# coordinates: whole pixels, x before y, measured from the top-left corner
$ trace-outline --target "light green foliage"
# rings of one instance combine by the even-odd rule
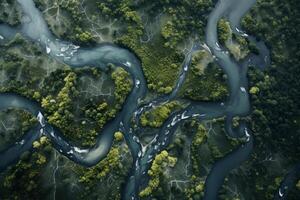
[[[177,101],[173,101],[159,106],[149,111],[144,112],[141,117],[141,125],[144,126],[148,126],[157,128],[162,126],[162,125],[167,118],[168,118],[172,111],[173,111],[181,107],[179,102]]]
[[[20,159],[16,165],[9,168],[3,172],[3,180],[0,185],[1,191],[1,198],[6,199],[15,199],[19,200],[24,199],[32,199],[33,197],[38,199],[42,198],[39,189],[42,172],[44,171],[47,163],[47,161],[50,156],[50,150],[49,152],[50,144],[46,137],[41,137],[37,142],[39,143],[39,147],[37,149],[35,148],[33,153],[27,151],[27,152],[23,153]]]
[[[299,191],[300,189],[300,180],[299,180],[296,185],[296,187]]]
[[[117,43],[127,46],[135,52],[141,60],[144,73],[147,80],[148,85],[149,89],[153,90],[157,92],[166,94],[171,92],[177,78],[180,66],[184,56],[177,51],[173,50],[168,47],[163,46],[163,41],[161,37],[157,37],[148,43],[145,44],[140,42],[140,37],[142,36],[143,30],[141,29],[137,29],[132,27],[128,27],[128,33],[122,37],[118,38]]]
[[[97,109],[98,113],[97,111],[96,117],[91,116],[89,117],[93,118],[97,120],[97,123],[98,127],[103,128],[103,127],[108,120],[114,117],[115,117],[116,111],[117,113],[116,109],[112,109],[108,110],[109,109],[104,110],[101,112]]]
[[[246,57],[250,51],[249,50],[249,45],[251,44],[251,51],[255,53],[256,53],[255,48],[252,43],[250,43],[247,39],[241,36],[237,35],[233,33],[230,26],[229,21],[225,20],[223,18],[219,20],[218,25],[218,38],[221,44],[225,45],[228,49],[230,53],[236,60],[240,60]]]
[[[101,199],[116,200],[121,199],[121,187],[125,180],[132,165],[132,158],[128,148],[126,144],[122,141],[117,141],[115,140],[112,147],[106,157],[94,166],[88,169],[85,167],[77,165],[73,168],[76,173],[78,186],[82,189],[79,195],[78,199],[98,199],[100,195]]]
[[[276,177],[274,183],[275,181],[275,186],[278,187],[279,187],[281,182],[282,182],[283,178],[284,177]]]
[[[120,162],[121,157],[120,156],[120,148],[118,147],[113,147],[108,154],[105,159],[103,159],[100,163],[93,167],[88,169],[84,169],[83,174],[80,178],[80,182],[88,184],[92,184],[95,180],[100,180],[108,175],[111,171],[116,170],[120,170],[122,169],[122,165]]]
[[[237,127],[238,127],[240,123],[240,119],[241,120],[239,116],[235,116],[237,117],[233,117],[232,122],[232,126],[236,128]]]
[[[163,173],[165,168],[168,167],[174,167],[177,161],[177,158],[170,156],[166,150],[163,150],[161,153],[156,155],[151,167],[148,171],[148,175],[149,175],[151,179],[150,180],[147,187],[142,190],[139,194],[140,197],[146,197],[148,196],[154,191],[158,188],[160,181],[160,177]]]
[[[240,60],[245,58],[249,53],[250,52],[249,47],[250,44],[256,46],[248,41],[248,40],[241,36],[235,34],[231,34],[231,36],[225,43],[225,45],[228,49],[230,53],[236,60]],[[253,51],[252,49],[251,51]]]
[[[132,85],[129,75],[125,70],[119,67],[112,72],[111,76],[114,86],[114,101],[109,103],[105,99],[97,98],[97,100],[85,99],[81,98],[81,102],[77,102],[77,98],[79,94],[78,88],[79,86],[79,80],[83,73],[86,74],[88,73],[89,77],[98,79],[100,76],[97,71],[88,69],[80,71],[73,71],[67,70],[54,72],[53,76],[46,81],[46,83],[50,83],[50,87],[47,87],[48,91],[47,96],[42,98],[42,106],[46,111],[48,122],[60,128],[66,136],[73,141],[74,141],[79,145],[93,145],[95,141],[95,138],[108,120],[114,118],[119,109],[121,109],[122,105],[131,89]],[[79,115],[83,116],[88,119],[95,122],[87,127],[87,121],[85,120],[75,126],[73,125],[74,119],[78,119]],[[82,105],[79,114],[76,106],[75,108],[75,103],[81,103]],[[56,81],[55,84],[51,84],[53,81],[53,77],[63,79],[63,81]]]
[[[109,120],[115,116],[117,109],[101,99],[97,98],[92,103],[90,99],[81,98],[81,102],[77,102],[79,93],[78,88],[79,83],[78,80],[82,73],[88,73],[91,78],[95,77],[99,78],[99,74],[93,70],[86,69],[81,71],[60,70],[54,71],[49,79],[46,79],[46,84],[47,96],[42,98],[42,106],[46,111],[48,122],[53,124],[59,128],[68,138],[80,145],[93,145],[95,142],[95,138],[100,130],[106,123]],[[74,120],[80,116],[97,123],[89,124],[87,129],[86,127],[87,120],[74,124]],[[61,79],[64,81],[58,80],[56,81],[52,79]],[[79,104],[82,109],[78,110]]]
[[[259,88],[255,86],[253,86],[252,88],[251,86],[249,93],[250,91],[250,94],[254,95],[258,93],[259,93]]]
[[[129,73],[124,70],[123,68],[119,67],[112,73],[112,79],[114,80],[115,84],[115,90],[114,94],[119,106],[120,107],[123,102],[124,102],[127,95],[131,90],[132,84],[132,82],[130,78],[129,77]]]
[[[145,32],[140,20],[135,20],[136,23],[130,23],[125,34],[117,38],[116,42],[126,46],[133,50],[138,56],[141,60],[143,69],[146,77],[149,88],[157,92],[166,94],[171,92],[176,80],[178,76],[180,65],[183,59],[183,55],[178,50],[174,49],[183,38],[183,29],[177,32],[177,35],[181,35],[180,38],[176,37],[174,30],[178,30],[178,23],[174,21],[171,21],[162,26],[161,34],[156,34],[150,41],[146,43],[142,43],[140,39]],[[155,2],[152,6],[157,7],[155,6],[162,7],[155,4],[159,2]],[[123,16],[121,12],[117,12],[120,14],[117,16]],[[133,9],[129,6],[128,10]],[[169,12],[174,12],[171,9],[171,7]],[[147,2],[142,2],[143,4]]]
[[[191,179],[191,184],[190,182],[191,187],[185,189],[185,194],[188,200],[198,199],[200,200],[204,193],[204,187],[205,181],[200,179],[193,175]]]
[[[36,149],[40,148],[41,144],[40,145],[39,141],[34,141],[33,144],[33,148],[37,148]]]
[[[98,8],[102,13],[102,14],[108,18],[109,17],[114,17],[118,18],[127,22],[131,22],[139,24],[141,23],[141,19],[137,12],[138,11],[133,10],[133,8],[132,1],[128,0],[120,0],[122,1],[116,0],[105,0],[103,1],[98,3]]]
[[[168,21],[162,28],[161,33],[162,36],[167,42],[164,43],[164,46],[172,48],[175,48],[178,44],[178,40],[171,39],[174,38],[182,38],[184,33],[184,32],[177,30],[175,25],[174,25],[172,21]]]
[[[33,142],[33,148],[38,149],[45,146],[45,145],[49,144],[49,141],[46,136],[42,136],[40,139]]]
[[[191,70],[188,72],[186,80],[182,87],[180,91],[180,95],[187,98],[194,100],[201,101],[215,101],[224,100],[228,93],[228,89],[226,83],[225,77],[222,70],[215,65],[211,64],[204,68],[204,71],[199,71],[192,63]]]
[[[211,0],[201,1],[196,0],[172,2],[168,1],[140,1],[136,2],[131,0],[104,0],[100,2],[85,1],[82,6],[79,1],[69,1],[59,2],[59,6],[50,4],[49,7],[54,6],[70,13],[71,17],[62,16],[61,18],[67,17],[69,25],[66,26],[71,30],[59,35],[70,39],[74,42],[86,44],[91,38],[105,41],[106,37],[111,41],[127,47],[136,53],[139,58],[140,58],[149,89],[154,90],[155,92],[167,94],[171,92],[176,82],[180,70],[180,66],[184,58],[181,50],[182,46],[186,39],[190,37],[192,32],[203,37],[205,24],[206,16],[213,4]],[[148,27],[153,34],[148,42],[141,42],[142,38],[146,38],[149,32]],[[40,2],[41,10],[48,8],[42,0],[34,0]],[[54,19],[50,23],[53,30],[57,26]],[[82,7],[87,8],[84,12],[80,12]],[[91,21],[95,22],[91,28]],[[63,25],[60,29],[66,29]],[[49,11],[47,15],[52,15]],[[106,22],[110,22],[109,26]]]
[[[195,132],[190,148],[191,170],[191,175],[189,178],[189,183],[184,192],[187,198],[188,199],[199,200],[203,198],[204,192],[204,183],[207,176],[209,172],[210,167],[221,157],[223,157],[229,152],[237,146],[241,144],[241,140],[235,144],[231,144],[231,138],[226,138],[224,131],[224,119],[217,119],[209,122],[201,123],[194,121],[190,122],[190,123],[186,128],[190,131]]]
[[[79,94],[78,87],[79,83],[78,80],[82,73],[89,73],[90,76],[99,78],[98,74],[95,70],[79,71],[71,71],[69,70],[58,72],[56,76],[61,78],[65,81],[57,81],[53,87],[48,89],[51,91],[53,90],[52,94],[48,95],[42,99],[42,106],[46,111],[48,121],[58,127],[71,139],[82,145],[93,145],[95,141],[96,136],[106,123],[110,119],[114,118],[119,109],[121,109],[123,103],[126,97],[131,90],[132,84],[128,72],[119,67],[112,72],[111,76],[114,86],[114,95],[115,99],[114,102],[109,104],[104,98],[97,101],[94,101],[82,99],[85,103],[81,113],[82,115],[91,120],[97,122],[90,126],[89,124],[89,128],[85,128],[86,120],[76,126],[71,126],[75,118],[78,114],[74,116],[74,111],[78,112],[74,106],[74,101],[76,101]],[[47,82],[52,82],[51,77]]]
[[[200,35],[201,38],[204,34],[204,30],[206,17],[205,13],[209,13],[213,1],[209,0],[204,1],[194,0],[190,0],[188,1],[154,1],[141,1],[140,6],[149,7],[148,13],[158,13],[163,12],[167,16],[165,21],[161,24],[161,34],[164,40],[163,45],[172,49],[177,48],[185,39],[191,36],[191,33],[195,33]]]
[[[47,97],[42,99],[42,106],[47,112],[48,113],[52,113],[46,117],[48,117],[49,124],[50,123],[58,127],[66,127],[73,117],[72,113],[70,112],[72,105],[72,101],[71,99],[74,94],[76,94],[75,84],[76,78],[76,74],[73,72],[69,72],[69,73],[64,79],[65,86],[61,89],[56,97],[51,96],[53,95],[48,95]]]
[[[116,141],[122,141],[124,138],[123,133],[119,131],[117,131],[116,133],[115,131],[114,137]]]
[[[21,111],[21,118],[20,120],[22,127],[20,131],[22,132],[20,133],[24,133],[28,130],[36,123],[37,123],[37,121],[36,117],[32,115],[32,114],[25,111]]]
[[[204,50],[202,50],[194,52],[192,59],[191,67],[194,74],[199,76],[204,75],[206,67],[209,66],[207,65],[213,61],[213,59],[210,53]]]
[[[195,191],[198,192],[203,192],[204,190],[204,182],[201,182],[196,186]]]
[[[113,108],[109,108],[109,106],[107,102],[103,102],[99,104],[97,105],[99,106],[93,106],[85,110],[85,115],[90,118],[96,121],[97,123],[98,128],[103,128],[103,127],[108,120],[114,117],[117,111]]]
[[[42,100],[41,99],[40,100],[41,96],[40,92],[36,91],[35,91],[33,95],[33,99],[37,100],[38,101]]]
[[[80,41],[82,43],[88,43],[93,42],[93,37],[91,33],[86,31],[82,31],[79,27],[78,29],[75,30],[79,33],[76,34],[76,39]]]
[[[218,23],[217,29],[218,31],[218,38],[221,44],[225,44],[226,41],[231,38],[231,33],[230,26],[229,22],[224,19],[220,19]]]
[[[205,141],[207,137],[207,132],[205,127],[203,126],[205,125],[200,124],[198,127],[198,128],[192,143],[193,145],[198,146],[205,142]]]
[[[219,67],[212,63],[213,59],[210,53],[204,50],[193,52],[191,65],[190,69],[187,74],[186,80],[183,85],[179,92],[180,96],[182,96],[193,100],[202,101],[213,101],[222,100],[226,97],[228,92],[225,77],[223,71]]]
[[[199,150],[200,146],[206,142],[207,138],[207,131],[204,125],[202,124],[195,124],[197,128],[196,132],[192,141],[191,148],[191,158],[192,164],[193,174],[200,174],[201,163],[199,162],[200,154]]]
[[[38,159],[36,161],[37,164],[42,165],[46,163],[46,157],[44,155],[40,154],[38,154]]]

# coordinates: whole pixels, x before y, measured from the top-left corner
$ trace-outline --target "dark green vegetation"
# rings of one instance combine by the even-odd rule
[[[243,28],[248,33],[256,36],[266,42],[271,51],[271,55],[272,63],[271,67],[262,72],[255,68],[251,68],[249,74],[251,99],[253,106],[253,113],[246,119],[254,132],[255,144],[254,152],[249,160],[227,177],[219,196],[222,199],[272,199],[277,191],[280,183],[285,174],[298,162],[300,149],[299,148],[300,140],[298,136],[299,130],[299,80],[299,33],[298,22],[299,24],[299,4],[295,1],[290,0],[286,1],[270,1],[260,1],[243,20]],[[236,59],[240,59],[240,52],[244,50],[257,54],[257,49],[248,41],[226,31],[231,32],[230,28],[223,25],[223,34],[221,40]],[[167,190],[177,198],[184,199],[185,195],[180,196],[179,191],[184,190],[184,185],[189,184],[188,180],[181,177],[165,185],[165,187],[160,186],[153,195],[158,199],[163,199]],[[193,199],[200,198],[201,190],[201,180],[193,177],[197,181],[192,182],[195,187],[199,184],[198,189],[186,190],[190,192],[189,196]],[[287,199],[299,199],[300,194],[299,189],[293,188]],[[231,48],[226,41],[231,40],[241,48],[237,53],[236,48]],[[204,72],[198,69],[195,71],[193,66],[191,71],[195,74],[200,74]],[[206,162],[207,158],[201,158],[199,162]],[[169,189],[173,182],[176,187]],[[179,157],[173,154],[168,151],[172,156]],[[190,196],[194,193],[199,196]],[[198,151],[193,152],[197,156]],[[160,180],[161,185],[165,181]],[[196,174],[202,173],[199,170]],[[198,141],[195,137],[194,141]],[[177,162],[181,162],[179,158]],[[218,151],[213,151],[217,154]]]
[[[79,177],[79,183],[83,185],[83,192],[78,199],[96,199],[100,197],[104,199],[112,200],[116,200],[121,198],[121,184],[124,184],[127,175],[132,163],[132,159],[127,146],[120,132],[115,132],[115,141],[113,145],[105,159],[95,166],[91,168],[87,169],[86,168],[77,166],[75,169]],[[95,192],[96,189],[99,192]]]
[[[0,152],[5,149],[10,145],[11,145],[16,141],[20,139],[22,135],[26,133],[31,128],[37,123],[36,118],[26,111],[14,109],[8,109],[0,112]]]
[[[49,199],[55,195],[59,199],[95,199],[99,197],[110,200],[120,199],[120,191],[121,185],[124,181],[132,161],[124,140],[115,140],[114,144],[107,157],[92,168],[85,168],[75,164],[54,150],[52,148],[47,138],[43,137],[33,143],[33,153],[27,152],[22,155],[21,159],[15,166],[11,167],[1,174],[1,182],[0,187],[1,199],[6,200],[14,199],[18,200],[29,199],[45,199],[45,195]]]
[[[184,57],[182,50],[186,45],[192,45],[185,42],[188,39],[203,38],[206,18],[211,9],[213,4],[210,0],[204,1],[180,1],[176,2],[162,1],[139,1],[137,2],[129,0],[115,1],[108,0],[97,2],[90,0],[86,0],[82,4],[78,1],[52,1],[34,0],[39,6],[40,11],[44,11],[44,15],[53,33],[59,37],[70,40],[81,45],[89,45],[95,42],[111,41],[128,48],[135,52],[142,62],[142,66],[150,89],[159,93],[170,93],[177,79]],[[210,93],[205,92],[203,88],[208,88],[220,80],[211,80],[218,77],[211,76],[209,79],[203,79],[201,84],[194,84],[199,77],[191,77],[189,85],[193,91],[204,92],[197,97],[190,97],[193,99],[218,99],[219,97],[207,97]],[[186,97],[194,96],[191,91]]]
[[[7,23],[12,26],[20,24],[21,12],[16,1],[8,0],[2,0],[0,3],[0,8],[1,6],[0,13],[0,23]]]
[[[214,101],[225,100],[228,94],[228,90],[226,86],[226,77],[222,70],[218,66],[211,61],[213,61],[212,57],[207,51],[202,50],[194,53],[192,60],[191,67],[187,74],[186,80],[181,89],[179,93],[181,97],[182,96],[193,100],[202,101]]]
[[[73,70],[66,66],[46,57],[41,51],[40,47],[33,45],[19,36],[18,34],[9,44],[1,46],[2,50],[0,54],[0,71],[1,81],[0,88],[1,92],[16,92],[22,95],[38,101],[46,111],[46,116],[49,123],[61,129],[64,135],[79,146],[92,146],[95,142],[95,138],[107,122],[114,117],[121,108],[124,101],[132,86],[128,73],[121,68],[111,65],[110,70],[104,73],[97,69],[93,69],[88,67],[80,69]]]
[[[223,18],[219,20],[217,28],[218,34],[218,39],[222,45],[223,44],[227,48],[231,56],[233,56],[235,60],[241,60],[245,58],[249,53],[257,54],[259,53],[257,48],[254,43],[250,42],[248,39],[236,34],[232,32],[230,25],[230,23],[225,19]]]
[[[256,5],[244,19],[243,24],[244,30],[251,34],[256,36],[266,42],[271,51],[271,67],[262,72],[256,69],[251,69],[249,73],[250,85],[256,87],[256,92],[252,92],[251,99],[253,108],[253,112],[250,117],[249,122],[254,133],[255,143],[254,151],[250,160],[243,164],[237,172],[230,173],[229,180],[236,183],[238,191],[242,196],[239,198],[246,198],[250,196],[254,199],[272,199],[278,188],[280,182],[286,173],[299,161],[300,155],[300,131],[299,93],[300,83],[300,63],[299,59],[300,53],[299,45],[300,37],[299,21],[300,17],[300,5],[298,1],[294,0],[288,0],[284,1],[276,0],[259,0]],[[300,191],[294,188],[287,199],[296,200],[300,198]],[[230,192],[228,189],[229,184],[224,184],[223,199],[227,199]]]
[[[148,173],[150,177],[150,181],[148,185],[140,191],[140,196],[144,199],[150,196],[154,199],[165,200],[170,199],[199,200],[203,197],[204,191],[204,182],[213,164],[219,159],[223,157],[242,143],[242,141],[237,140],[233,140],[227,137],[223,125],[225,120],[221,119],[217,119],[219,120],[207,121],[200,123],[192,120],[185,123],[176,131],[175,135],[167,149],[156,156]]]
[[[162,125],[165,121],[170,115],[172,111],[178,110],[181,106],[179,102],[177,101],[173,101],[159,106],[149,111],[144,112],[141,117],[141,125],[144,126],[148,126],[157,128],[162,126]]]
[[[9,168],[5,173],[1,174],[1,179],[2,179],[0,188],[1,194],[1,198],[6,199],[38,199],[41,193],[37,192],[39,186],[41,182],[39,181],[41,177],[40,176],[41,171],[43,170],[47,162],[47,158],[51,155],[51,147],[47,138],[41,137],[39,141],[36,141],[33,145],[35,150],[33,153],[27,152],[23,154],[20,161],[14,166]]]
[[[220,19],[218,23],[218,27],[217,25],[218,31],[217,31],[219,42],[224,45],[226,41],[230,39],[231,38],[231,34],[230,23],[224,19]]]
[[[74,72],[69,70],[63,71],[56,71],[58,74],[50,76],[47,82],[52,83],[56,83],[58,87],[55,89],[53,94],[49,94],[41,100],[43,109],[45,109],[49,123],[55,125],[61,130],[72,140],[80,144],[92,146],[95,142],[95,138],[106,123],[115,116],[120,109],[127,95],[131,89],[131,82],[128,73],[121,68],[118,68],[113,71],[111,76],[115,86],[114,96],[115,98],[113,102],[109,102],[105,99],[97,100],[90,97],[84,100],[80,97],[83,91],[78,90],[78,85],[81,84],[76,82],[83,76],[79,73],[85,73],[86,70],[91,73],[95,73],[90,77],[95,81],[100,78],[100,71],[88,69],[82,70],[77,70]],[[79,119],[83,118],[78,125],[73,125],[74,119]],[[60,81],[56,81],[57,77],[60,77]],[[52,86],[54,84],[45,84],[48,86]],[[47,88],[45,91],[51,90],[51,88]],[[94,91],[90,91],[91,94]]]
[[[150,176],[150,180],[147,187],[142,190],[139,194],[140,197],[146,197],[152,195],[153,195],[154,191],[158,189],[160,182],[160,178],[164,171],[165,171],[170,168],[172,168],[176,165],[177,159],[178,158],[170,156],[166,150],[163,150],[162,152],[155,156],[155,158],[152,164],[150,169],[148,171],[148,175]]]

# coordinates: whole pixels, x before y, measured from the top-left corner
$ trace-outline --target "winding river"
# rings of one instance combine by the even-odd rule
[[[0,93],[0,111],[9,108],[17,108],[26,110],[38,117],[39,125],[33,128],[12,146],[0,153],[0,171],[5,170],[7,166],[14,164],[22,153],[32,148],[33,141],[44,135],[50,138],[55,149],[59,152],[78,164],[86,166],[93,166],[105,157],[111,148],[114,132],[121,130],[124,134],[127,143],[133,157],[133,164],[122,192],[122,199],[139,199],[138,194],[148,180],[147,172],[155,155],[168,146],[177,127],[183,122],[188,119],[206,120],[226,116],[226,133],[232,138],[245,137],[247,142],[220,160],[216,162],[208,176],[205,185],[205,200],[217,199],[218,192],[228,172],[239,165],[250,156],[253,148],[253,136],[244,123],[234,130],[232,126],[232,119],[236,116],[246,116],[250,111],[247,75],[248,65],[255,65],[266,66],[270,63],[269,52],[263,42],[257,42],[254,37],[248,35],[240,29],[240,19],[254,4],[256,0],[220,0],[209,16],[206,29],[205,43],[196,42],[186,54],[178,80],[170,95],[161,97],[142,106],[138,103],[144,99],[147,92],[146,81],[142,69],[141,64],[134,54],[128,50],[108,43],[98,45],[92,48],[82,48],[66,41],[62,41],[54,37],[49,30],[41,13],[35,6],[33,0],[17,0],[22,9],[23,13],[21,26],[16,28],[10,27],[4,24],[0,25],[0,33],[7,42],[18,32],[28,39],[39,44],[49,56],[74,68],[88,66],[97,67],[105,71],[108,63],[112,63],[122,67],[129,72],[134,84],[130,93],[125,102],[121,111],[116,118],[107,124],[97,139],[96,145],[89,149],[82,149],[75,146],[65,139],[59,130],[55,129],[44,120],[42,108],[36,103],[16,94],[8,93]],[[143,146],[139,140],[137,132],[140,129],[134,130],[131,126],[131,118],[138,120],[142,112],[164,102],[174,99],[179,89],[183,83],[190,64],[193,52],[201,48],[209,49],[218,65],[223,69],[227,76],[230,90],[230,95],[227,102],[209,103],[191,102],[188,107],[171,115],[166,121],[154,138],[147,146]],[[231,27],[234,32],[254,42],[260,51],[260,56],[250,55],[240,63],[233,59],[225,48],[219,45],[217,35],[217,23],[221,17],[226,17],[230,22]]]

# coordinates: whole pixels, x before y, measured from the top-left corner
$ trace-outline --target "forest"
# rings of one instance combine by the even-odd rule
[[[300,3],[296,0],[259,0],[241,20],[242,30],[255,37],[257,41],[264,41],[270,51],[271,65],[261,71],[258,66],[249,66],[248,74],[251,109],[249,115],[234,118],[234,125],[238,126],[241,121],[245,121],[254,136],[254,149],[247,161],[227,175],[217,197],[224,200],[259,199],[273,199],[284,177],[292,167],[299,163],[300,153],[300,76],[300,27]],[[143,106],[150,99],[164,98],[172,92],[183,69],[183,64],[189,52],[195,43],[204,41],[207,18],[217,2],[212,0],[160,0],[156,1],[110,0],[95,1],[91,0],[33,0],[42,13],[51,32],[60,39],[69,41],[84,48],[94,47],[100,43],[113,43],[130,51],[139,59],[149,92],[145,99],[138,101]],[[60,131],[71,143],[81,147],[93,147],[98,136],[106,125],[117,117],[123,108],[123,104],[135,85],[129,73],[121,66],[109,63],[105,72],[91,66],[80,68],[72,68],[49,57],[39,45],[18,34],[7,43],[0,43],[0,93],[15,93],[32,100],[41,106],[48,122]],[[32,143],[33,149],[25,152],[17,163],[0,174],[0,199],[42,199],[54,191],[62,197],[69,199],[121,199],[122,190],[135,163],[126,142],[128,138],[125,133],[120,130],[115,132],[112,146],[106,157],[93,167],[86,168],[74,163],[54,149],[49,139],[42,137]],[[177,128],[167,148],[155,155],[149,169],[145,173],[150,181],[139,186],[138,198],[158,200],[177,199],[198,200],[204,197],[206,180],[215,163],[245,143],[245,138],[233,139],[226,135],[224,125],[226,119],[222,117],[203,121],[188,119]],[[152,141],[155,135],[168,119],[182,109],[186,108],[189,102],[212,102],[221,104],[228,99],[229,92],[227,76],[207,50],[201,49],[193,52],[190,65],[183,84],[172,101],[165,101],[143,112],[138,122],[131,121],[134,130],[141,123],[141,141]],[[0,129],[0,151],[8,147],[38,124],[35,117],[24,111],[16,109],[9,109],[0,112],[0,120],[4,127]],[[231,58],[240,63],[250,55],[259,55],[259,50],[251,41],[232,32],[226,15],[217,22],[218,40],[228,51]],[[21,12],[15,0],[4,0],[0,4],[0,22],[16,27],[21,25]],[[288,194],[288,199],[296,200],[300,199],[300,179]],[[10,130],[4,125],[14,124]]]

